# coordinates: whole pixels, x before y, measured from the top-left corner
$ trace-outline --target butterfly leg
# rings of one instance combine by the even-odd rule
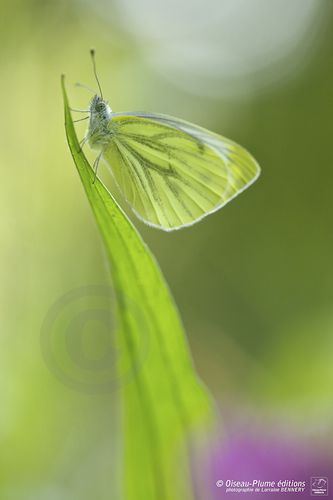
[[[79,119],[75,120],[73,120],[73,123],[78,123],[76,122],[84,121],[90,118],[89,117],[89,116]]]
[[[93,165],[94,175],[93,184],[95,183],[97,175],[97,173],[99,162],[101,158],[103,151],[97,156],[97,157],[94,162]]]
[[[86,136],[80,141],[79,146],[80,146],[78,152],[81,153],[83,148],[83,147],[87,141],[89,139]]]

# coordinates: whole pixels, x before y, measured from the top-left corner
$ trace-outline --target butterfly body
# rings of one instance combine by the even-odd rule
[[[92,99],[90,103],[89,110],[89,124],[86,136],[89,144],[92,149],[100,149],[104,147],[108,144],[112,136],[112,132],[109,126],[110,120],[112,113],[111,109],[107,102],[103,100],[100,96],[96,95]]]
[[[91,101],[89,123],[86,138],[91,147],[100,151],[99,155],[109,167],[120,190],[137,216],[147,224],[168,231],[191,225],[223,206],[255,181],[259,175],[260,169],[254,158],[242,147],[226,138],[185,121],[165,115],[140,112],[114,113],[102,97],[95,95]]]

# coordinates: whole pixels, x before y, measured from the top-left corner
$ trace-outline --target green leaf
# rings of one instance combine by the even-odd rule
[[[118,367],[120,380],[127,366],[136,367],[135,373],[129,381],[120,386],[122,439],[123,476],[122,487],[122,500],[188,500],[194,497],[189,461],[197,433],[213,420],[212,404],[208,395],[195,373],[177,309],[159,268],[152,255],[136,230],[100,180],[93,183],[94,174],[84,154],[80,149],[71,116],[63,78],[62,85],[65,108],[65,122],[68,144],[93,212],[106,249],[114,287],[119,327],[119,340],[122,362]],[[147,348],[143,358],[141,349],[144,343]]]

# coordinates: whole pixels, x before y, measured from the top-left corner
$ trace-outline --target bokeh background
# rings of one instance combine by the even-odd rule
[[[173,293],[182,316],[198,372],[217,400],[227,449],[232,449],[235,434],[251,441],[251,450],[274,449],[274,443],[288,442],[287,455],[302,448],[298,464],[306,456],[310,465],[303,474],[321,475],[331,469],[333,355],[333,196],[332,110],[333,106],[333,3],[326,0],[168,0],[0,0],[0,85],[1,105],[0,128],[1,345],[0,354],[0,498],[6,500],[74,500],[118,498],[114,491],[119,473],[116,394],[86,394],[63,385],[49,370],[40,348],[41,325],[54,302],[76,287],[107,284],[109,279],[97,229],[66,144],[59,74],[65,73],[72,106],[86,109],[91,96],[87,90],[73,86],[76,80],[95,87],[88,50],[96,47],[99,73],[104,93],[115,111],[140,110],[166,113],[192,121],[237,141],[250,150],[262,166],[262,175],[257,183],[221,211],[188,229],[168,234],[146,227],[135,219],[135,224],[156,256]],[[216,468],[207,481],[221,479]],[[110,181],[108,171],[99,171],[106,184]],[[83,138],[85,122],[76,125]],[[276,464],[273,459],[270,472],[274,477]],[[234,475],[241,475],[235,464]]]

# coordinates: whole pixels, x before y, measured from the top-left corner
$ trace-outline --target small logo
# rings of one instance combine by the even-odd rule
[[[216,485],[219,489],[220,488],[222,487],[224,483],[223,484],[223,480],[218,480],[216,481]]]
[[[326,477],[311,477],[311,496],[328,496],[328,478]]]

